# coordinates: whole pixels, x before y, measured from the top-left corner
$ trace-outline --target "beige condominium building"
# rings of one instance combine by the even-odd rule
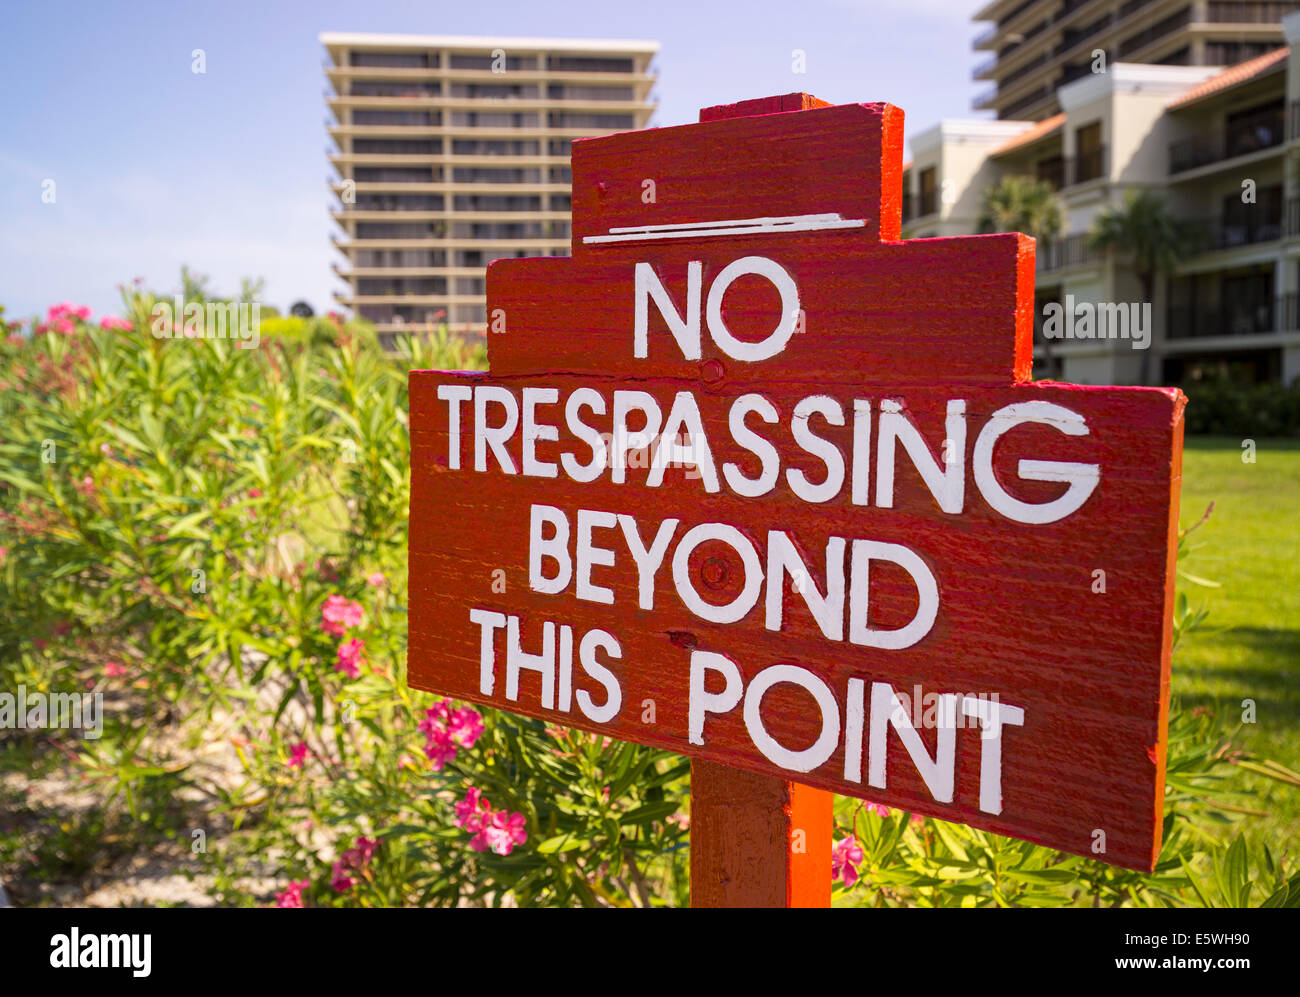
[[[1232,0],[992,0],[973,16],[976,22],[993,22],[973,43],[976,50],[990,53],[975,69],[975,79],[993,81],[976,99],[975,108],[995,111],[999,119],[1039,120],[1062,110],[1056,93],[1062,86],[1091,73],[1099,51],[1107,61],[1169,65],[1233,65],[1260,55],[1282,43],[1280,17],[1299,8],[1300,3]]]
[[[1300,374],[1300,47],[1300,14],[1278,15],[1276,47],[1233,67],[1109,62],[1055,89],[1056,113],[1036,120],[944,120],[910,139],[912,161],[904,171],[904,235],[916,238],[978,232],[985,192],[1009,174],[1036,177],[1056,189],[1065,229],[1058,238],[1036,247],[1035,374],[1082,383],[1180,383],[1212,371],[1289,383]],[[1131,261],[1123,253],[1097,253],[1087,237],[1098,214],[1142,191],[1153,191],[1190,232],[1185,254],[1168,273],[1157,273],[1149,300]],[[1132,321],[1143,321],[1149,345],[1138,349],[1142,333],[1119,339],[1121,305]],[[1061,318],[1086,315],[1078,336],[1065,336]],[[1097,335],[1103,311],[1112,319],[1107,339]],[[1233,6],[1269,8],[1297,5],[1243,4]],[[1079,9],[1107,5],[1066,2]]]
[[[348,288],[335,299],[386,333],[445,320],[456,333],[481,333],[485,325],[485,268],[493,258],[568,255],[570,242],[570,144],[573,139],[646,127],[654,109],[652,61],[659,44],[639,41],[356,34],[324,34],[319,37],[327,52],[329,130],[336,147],[329,157],[337,172],[335,218],[343,232],[333,240],[347,262],[334,268]]]

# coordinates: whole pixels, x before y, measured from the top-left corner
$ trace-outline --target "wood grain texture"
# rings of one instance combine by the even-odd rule
[[[763,378],[810,384],[994,384],[1028,381],[1032,360],[1032,240],[1018,233],[910,241],[882,245],[869,242],[862,230],[835,230],[712,240],[684,239],[666,243],[601,246],[599,257],[497,260],[487,270],[489,309],[504,312],[507,332],[487,335],[494,376],[548,372],[649,374],[693,381],[745,382],[754,374],[722,352],[706,332],[699,361],[683,360],[658,309],[649,308],[649,357],[637,362],[631,356],[634,299],[631,280],[637,262],[649,260],[679,310],[686,306],[689,262],[702,262],[703,298],[724,266],[741,257],[761,254],[779,263],[796,281],[806,322],[782,353],[760,364]],[[723,297],[722,319],[738,339],[760,340],[772,330],[779,297],[760,277],[741,277]]]
[[[833,794],[777,778],[697,759],[691,765],[691,906],[707,908],[808,908],[829,906],[831,893],[831,841]]]
[[[770,97],[752,99],[725,105],[717,105],[701,109],[699,116],[700,123],[727,118],[749,117],[759,115],[809,110],[819,107],[831,106],[829,102],[823,101],[808,93],[797,92],[788,94]]]
[[[848,105],[733,117],[574,144],[574,258],[498,261],[488,269],[488,309],[506,315],[506,333],[489,335],[490,374],[412,371],[409,682],[419,688],[667,749],[776,780],[848,794],[1138,869],[1151,869],[1160,845],[1183,399],[1175,389],[1090,387],[1029,381],[1033,295],[1033,241],[1017,234],[897,242],[896,178],[901,159],[901,113],[885,105]],[[782,469],[774,489],[757,499],[707,487],[691,468],[670,467],[656,486],[647,467],[630,467],[622,484],[606,472],[590,483],[505,473],[492,458],[476,472],[472,404],[462,406],[459,445],[451,448],[449,403],[437,397],[438,387],[504,389],[518,410],[526,388],[555,389],[560,403],[538,406],[539,422],[556,426],[556,439],[534,442],[537,460],[589,459],[592,448],[565,423],[565,401],[576,389],[596,389],[606,413],[583,421],[607,433],[615,391],[645,391],[666,415],[680,392],[692,394],[717,468],[728,462],[755,477],[759,458],[733,440],[728,416],[737,396],[758,393],[775,408],[776,423],[746,423],[776,448]],[[916,554],[936,579],[940,607],[932,629],[914,646],[889,651],[826,637],[788,576],[781,581],[781,629],[767,629],[763,597],[731,625],[706,621],[682,602],[669,565],[685,531],[704,522],[734,526],[763,559],[772,530],[792,538],[818,590],[825,591],[831,538],[900,544]],[[981,807],[984,748],[978,729],[957,730],[952,801],[937,801],[893,731],[888,732],[884,788],[849,778],[844,745],[845,705],[852,679],[901,691],[992,696],[1024,710],[1024,722],[1003,737],[1001,810]],[[705,295],[722,266],[751,254],[773,260],[794,277],[807,323],[781,353],[757,363],[735,361],[704,332],[700,359],[684,361],[660,314],[651,307],[647,358],[633,359],[633,268],[648,262],[678,306],[685,302],[687,265],[700,261]],[[756,746],[739,708],[708,717],[702,745],[689,740],[690,662],[698,650],[734,661],[745,687],[774,664],[793,664],[826,683],[839,709],[840,743],[823,764],[797,774],[777,766]],[[523,651],[541,652],[545,622],[615,635],[622,657],[602,660],[618,678],[623,706],[614,719],[596,724],[575,707],[546,708],[540,673],[520,671],[517,699],[504,698],[505,631],[491,638],[497,676],[491,694],[480,691],[481,632],[471,608],[516,618]],[[615,563],[592,568],[591,581],[613,592],[613,605],[532,590],[529,580],[529,511],[538,503],[564,510],[573,528],[579,509],[632,516],[647,542],[664,519],[680,520],[645,609],[639,603],[639,573],[618,530],[593,531]],[[1021,459],[1096,464],[1100,483],[1076,512],[1045,525],[1014,522],[993,508],[973,478],[975,440],[997,411],[1026,400],[1060,405],[1086,420],[1088,435],[1067,436],[1056,424],[1024,424],[1006,433],[992,452],[992,478],[1022,502],[1046,503],[1064,491],[1062,482],[1023,480]],[[896,401],[939,461],[949,402],[965,404],[964,499],[958,512],[945,512],[900,448],[891,506],[875,501],[880,414],[886,400]],[[590,245],[578,237],[611,228],[824,212],[868,220],[863,228]],[[798,497],[786,472],[820,483],[828,470],[796,437],[795,405],[816,394],[846,413],[843,426],[814,415],[805,424],[851,467],[866,453],[871,501],[854,503],[849,481],[823,502]],[[768,735],[794,751],[814,743],[824,720],[810,693],[781,683],[762,697],[759,712]],[[742,594],[746,568],[730,546],[709,541],[688,558],[688,573],[707,602],[721,606]],[[902,568],[879,562],[870,569],[869,622],[874,627],[901,627],[918,609],[917,589]],[[759,278],[744,277],[727,292],[720,313],[738,339],[762,339],[780,300]],[[602,702],[603,686],[575,667],[573,686]],[[523,434],[517,430],[503,446],[515,470],[523,466]],[[871,404],[871,430],[855,438],[854,402]],[[641,177],[660,177],[658,204],[641,203]],[[940,735],[923,725],[920,740],[932,755]],[[497,427],[504,409],[484,409]]]
[[[606,234],[613,227],[836,212],[867,221],[865,236],[872,241],[898,239],[901,223],[901,173],[903,114],[890,104],[880,103],[826,106],[800,112],[721,118],[695,124],[620,133],[600,138],[574,140],[572,148],[573,257],[602,251],[583,242],[583,237]],[[655,202],[642,201],[644,180],[655,181]]]

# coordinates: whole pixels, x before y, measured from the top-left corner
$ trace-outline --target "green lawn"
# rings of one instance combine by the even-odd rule
[[[1242,461],[1242,439],[1198,436],[1186,440],[1180,522],[1185,528],[1198,520],[1211,501],[1214,513],[1190,537],[1194,549],[1181,567],[1189,573],[1221,583],[1221,589],[1205,588],[1180,577],[1179,586],[1195,606],[1204,605],[1210,613],[1204,624],[1175,649],[1173,661],[1173,692],[1187,707],[1208,706],[1235,724],[1241,717],[1244,698],[1256,703],[1256,723],[1244,725],[1236,739],[1244,748],[1300,771],[1300,441],[1258,440],[1254,464]],[[1252,824],[1256,835],[1290,849],[1292,862],[1300,851],[1300,790],[1244,772],[1243,784],[1257,794],[1247,805],[1270,811],[1270,816]]]

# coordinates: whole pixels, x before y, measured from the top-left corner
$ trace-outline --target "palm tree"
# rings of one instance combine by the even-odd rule
[[[1134,274],[1141,284],[1145,301],[1153,300],[1156,273],[1170,273],[1180,260],[1188,256],[1192,234],[1186,224],[1173,216],[1159,197],[1148,190],[1134,196],[1131,192],[1123,207],[1109,206],[1096,217],[1090,235],[1090,243],[1095,250],[1127,253],[1132,258]]]
[[[1124,253],[1132,259],[1132,271],[1141,284],[1144,301],[1153,303],[1156,274],[1169,275],[1180,261],[1195,249],[1196,234],[1190,226],[1172,215],[1161,198],[1148,190],[1135,195],[1130,192],[1123,207],[1108,206],[1095,218],[1089,237],[1090,246],[1098,252]],[[1149,352],[1144,352],[1141,364],[1140,380],[1146,383],[1149,371]]]
[[[1050,241],[1058,237],[1063,227],[1064,219],[1059,200],[1050,184],[1029,176],[1009,175],[985,191],[978,226],[979,233],[1008,232],[1021,232],[1040,241]]]
[[[1050,184],[1029,176],[1008,175],[984,192],[978,227],[979,233],[1006,232],[1020,232],[1033,237],[1041,244],[1047,244],[1059,237],[1064,225],[1064,216],[1059,200]],[[1051,339],[1042,337],[1041,341],[1049,372],[1054,368]]]

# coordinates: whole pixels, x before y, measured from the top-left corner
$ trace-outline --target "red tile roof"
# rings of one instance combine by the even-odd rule
[[[1063,113],[1059,113],[1037,123],[1002,145],[990,155],[994,157],[1002,155],[1039,140],[1047,137],[1062,127],[1067,116]]]
[[[1250,60],[1235,65],[1199,84],[1189,90],[1168,106],[1172,108],[1181,107],[1262,75],[1279,67],[1289,56],[1289,47],[1283,47]]]

